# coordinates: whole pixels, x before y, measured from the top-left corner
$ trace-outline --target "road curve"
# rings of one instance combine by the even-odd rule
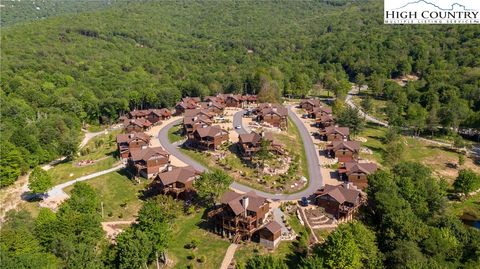
[[[388,127],[388,123],[382,121],[366,113],[360,108],[356,106],[352,99],[353,96],[358,94],[359,89],[358,86],[353,85],[351,90],[349,91],[345,100],[346,104],[349,106],[358,110],[360,115],[364,117],[366,120],[385,127]]]
[[[311,195],[323,185],[323,179],[321,175],[318,157],[312,138],[298,116],[292,111],[291,106],[288,106],[288,112],[289,116],[298,129],[303,142],[308,164],[308,170],[310,178],[308,187],[299,192],[290,194],[282,194],[284,193],[275,194],[264,192],[236,182],[232,183],[231,188],[243,192],[255,191],[257,194],[269,199],[276,200],[297,200],[303,197],[307,197]],[[201,172],[208,171],[208,169],[199,163],[180,152],[177,146],[171,143],[168,138],[168,130],[182,121],[179,119],[170,123],[162,128],[159,132],[158,137],[160,143],[164,148],[167,151],[181,161]],[[243,127],[235,130],[239,133],[247,132],[241,122],[241,118],[245,112],[241,111],[234,114],[233,126],[239,125]]]
[[[238,134],[245,134],[250,133],[250,130],[248,128],[248,127],[243,126],[242,119],[246,112],[245,110],[243,110],[236,112],[233,116],[233,126],[235,130]],[[240,129],[236,129],[237,125],[238,126],[242,127]]]

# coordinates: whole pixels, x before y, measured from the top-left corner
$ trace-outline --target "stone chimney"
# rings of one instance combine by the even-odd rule
[[[242,204],[245,209],[245,216],[247,216],[247,208],[249,204],[249,200],[248,196],[244,196],[242,199]]]

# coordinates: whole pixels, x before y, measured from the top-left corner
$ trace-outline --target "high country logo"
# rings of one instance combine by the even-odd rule
[[[384,0],[384,20],[385,24],[480,24],[480,0]]]

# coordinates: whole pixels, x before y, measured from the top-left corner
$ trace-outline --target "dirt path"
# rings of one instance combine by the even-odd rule
[[[106,237],[111,240],[115,240],[116,236],[123,231],[123,228],[118,227],[119,225],[123,226],[124,225],[130,225],[136,221],[134,220],[126,220],[122,221],[117,221],[101,222],[102,227],[106,234]]]
[[[14,184],[0,191],[0,224],[4,221],[5,214],[9,211],[15,209],[24,202],[25,195],[29,193],[28,185],[28,181],[31,170],[26,175],[20,176]],[[104,131],[91,133],[92,132],[85,132],[85,136],[79,145],[79,149],[83,148],[90,140],[97,136],[104,134],[109,131],[121,128],[123,125],[116,125]],[[61,157],[41,166],[41,168],[47,171],[54,167],[57,164],[65,160],[65,157]],[[61,197],[56,197],[56,199],[64,200],[66,194],[62,193]]]
[[[231,262],[238,247],[238,245],[236,244],[231,244],[228,248],[225,254],[224,258],[220,267],[220,269],[228,269]]]

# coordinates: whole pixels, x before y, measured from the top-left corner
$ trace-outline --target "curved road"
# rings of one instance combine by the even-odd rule
[[[356,106],[352,99],[353,96],[358,94],[359,90],[358,86],[353,85],[351,89],[348,93],[346,98],[345,101],[347,105],[358,110],[360,115],[364,117],[366,120],[385,127],[388,127],[388,123],[382,121],[377,119],[366,113],[360,108]]]
[[[281,193],[277,194],[267,193],[236,182],[229,186],[233,189],[243,192],[255,191],[257,194],[269,199],[276,200],[297,200],[303,197],[308,197],[311,195],[323,185],[323,179],[320,172],[320,167],[317,153],[312,138],[307,129],[296,114],[292,110],[290,105],[288,111],[289,116],[298,129],[303,142],[308,164],[308,170],[310,178],[307,188],[299,192],[290,194],[285,194]],[[169,142],[168,135],[168,130],[175,125],[181,123],[181,118],[163,127],[160,131],[158,135],[159,140],[164,149],[169,152],[183,162],[201,172],[208,171],[207,168],[180,152],[177,146]],[[237,133],[247,133],[241,122],[241,118],[246,111],[240,111],[235,114],[233,122],[234,126],[240,125],[242,129],[236,129]]]

